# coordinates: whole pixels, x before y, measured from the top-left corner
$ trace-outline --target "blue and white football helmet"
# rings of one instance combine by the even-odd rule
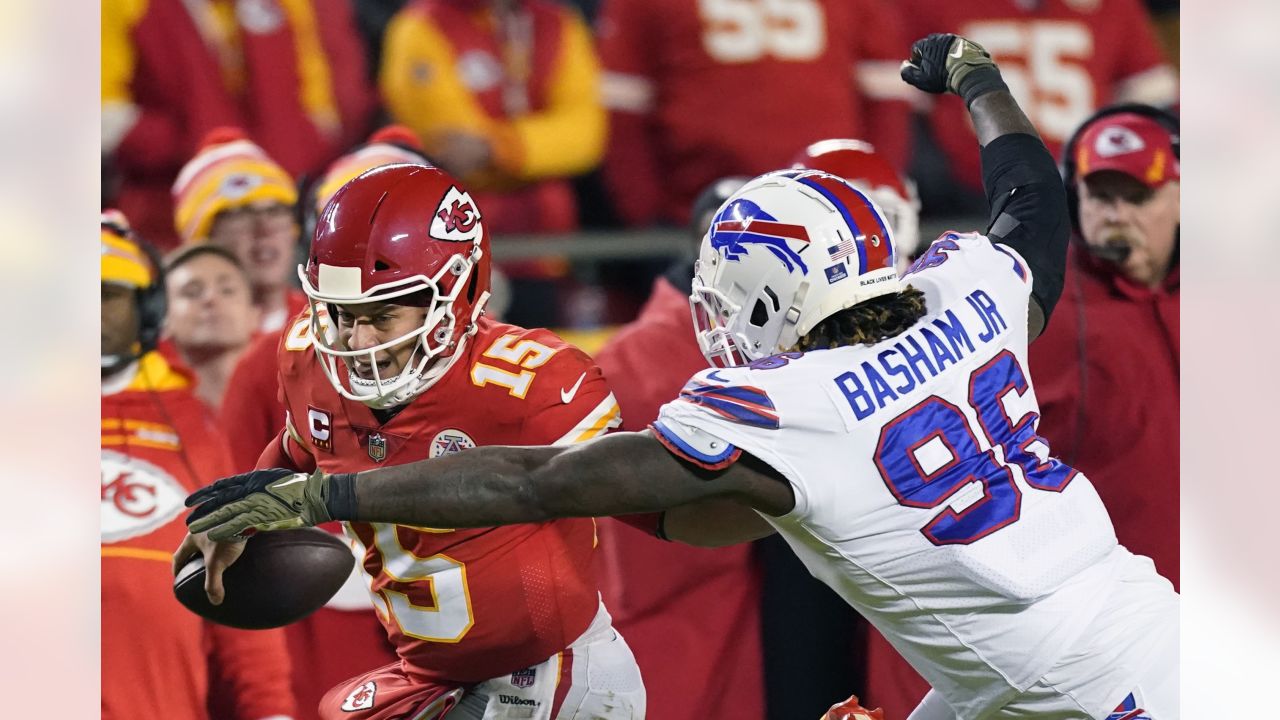
[[[896,254],[890,229],[882,211],[868,196],[837,176],[813,170],[788,170],[765,174],[750,181],[722,205],[703,240],[695,269],[690,300],[699,347],[708,361],[719,368],[740,365],[790,349],[822,319],[865,300],[900,291],[903,286],[895,266]]]

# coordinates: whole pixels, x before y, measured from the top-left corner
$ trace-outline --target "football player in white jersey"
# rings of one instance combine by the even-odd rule
[[[982,47],[954,35],[932,35],[914,44],[903,80],[930,93],[954,92],[966,99],[979,138],[992,220],[986,233],[946,233],[900,278],[890,232],[874,203],[831,174],[802,170],[774,172],[749,182],[723,205],[702,245],[691,299],[703,352],[717,367],[696,375],[646,432],[615,434],[573,447],[487,447],[428,461],[356,474],[305,475],[272,469],[229,478],[193,494],[190,524],[214,581],[238,548],[214,540],[338,519],[471,528],[552,518],[666,511],[659,534],[705,545],[744,540],[777,530],[813,572],[868,618],[933,687],[911,718],[1178,718],[1178,596],[1150,564],[1117,544],[1108,516],[1088,478],[1053,458],[1037,428],[1037,405],[1026,362],[1027,345],[1043,328],[1061,291],[1068,227],[1066,197],[1052,159]]]

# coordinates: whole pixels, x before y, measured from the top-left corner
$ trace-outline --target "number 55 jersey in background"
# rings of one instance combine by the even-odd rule
[[[705,371],[691,379],[677,400],[664,406],[653,429],[674,453],[709,466],[731,462],[745,451],[783,474],[794,490],[795,509],[771,521],[812,573],[868,618],[962,718],[979,717],[1023,694],[1060,662],[1107,604],[1113,577],[1141,561],[1117,546],[1109,516],[1087,478],[1052,457],[1047,441],[1036,434],[1038,411],[1026,364],[1030,270],[1014,252],[979,235],[947,234],[934,243],[903,280],[925,294],[928,313],[907,331],[877,344],[777,355],[743,367]],[[1134,682],[1116,671],[1116,690]]]
[[[936,0],[897,0],[908,38],[922,37],[933,32],[952,32],[981,44],[997,62],[1010,91],[1036,127],[1052,155],[1059,157],[1063,144],[1086,117],[1099,108],[1119,102],[1138,102],[1165,107],[1178,101],[1178,74],[1163,56],[1151,20],[1141,0],[973,0],[940,3]],[[979,154],[973,151],[977,139],[960,96],[937,96],[930,117],[931,130],[952,170],[952,176],[976,190],[982,190]]]
[[[409,675],[423,681],[475,683],[539,664],[565,649],[588,628],[600,607],[597,585],[590,568],[595,539],[593,519],[581,518],[494,528],[468,529],[426,528],[376,523],[348,523],[345,530],[363,552],[363,565],[377,612]],[[280,353],[281,385],[289,420],[289,440],[302,446],[325,472],[350,472],[438,457],[482,445],[532,445],[576,443],[600,435],[619,422],[618,407],[599,370],[585,354],[546,331],[524,329],[482,319],[459,360],[435,385],[403,407],[397,415],[381,424],[365,405],[339,397],[327,380],[309,346],[282,344]]]

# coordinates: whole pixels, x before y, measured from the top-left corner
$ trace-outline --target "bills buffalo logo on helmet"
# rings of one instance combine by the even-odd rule
[[[777,222],[775,217],[766,212],[751,200],[739,199],[730,203],[715,216],[709,231],[711,246],[720,251],[726,260],[738,261],[746,254],[748,245],[762,245],[781,260],[789,273],[797,269],[806,274],[808,270],[798,251],[792,248],[791,243],[800,243],[806,247],[810,241],[806,228],[802,226]]]
[[[481,233],[481,213],[468,193],[460,190],[455,186],[450,186],[437,208],[432,218],[429,234],[436,239],[457,242],[473,242]]]

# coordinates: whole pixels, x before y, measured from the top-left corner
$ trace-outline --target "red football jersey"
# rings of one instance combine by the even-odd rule
[[[1080,123],[1098,108],[1127,99],[1163,106],[1177,100],[1177,76],[1162,55],[1150,20],[1140,0],[969,0],[965,2],[938,2],[934,0],[900,0],[908,35],[913,39],[935,32],[954,32],[982,44],[999,64],[1003,78],[1055,157]],[[975,188],[981,188],[981,171],[976,136],[960,97],[938,97],[930,118],[933,132],[956,177]]]
[[[784,2],[745,0],[608,0],[603,6],[599,32],[601,58],[606,70],[602,94],[612,113],[604,173],[619,213],[633,225],[661,216],[683,223],[695,196],[712,181],[728,175],[753,175],[786,167],[794,155],[813,141],[835,137],[868,138],[896,167],[902,167],[907,151],[908,87],[897,78],[898,64],[910,50],[894,6],[882,0],[788,0]]]
[[[432,681],[477,682],[531,666],[564,649],[588,627],[599,606],[598,588],[590,567],[595,538],[593,519],[579,518],[542,523],[478,529],[432,529],[376,523],[346,523],[347,532],[364,552],[363,563],[382,623],[410,674]],[[280,349],[281,387],[295,434],[325,472],[351,472],[436,457],[482,445],[536,445],[576,443],[599,435],[619,422],[619,409],[601,373],[588,356],[545,330],[529,330],[484,319],[455,366],[437,383],[382,425],[365,405],[340,397],[329,383],[309,346],[285,342]]]

